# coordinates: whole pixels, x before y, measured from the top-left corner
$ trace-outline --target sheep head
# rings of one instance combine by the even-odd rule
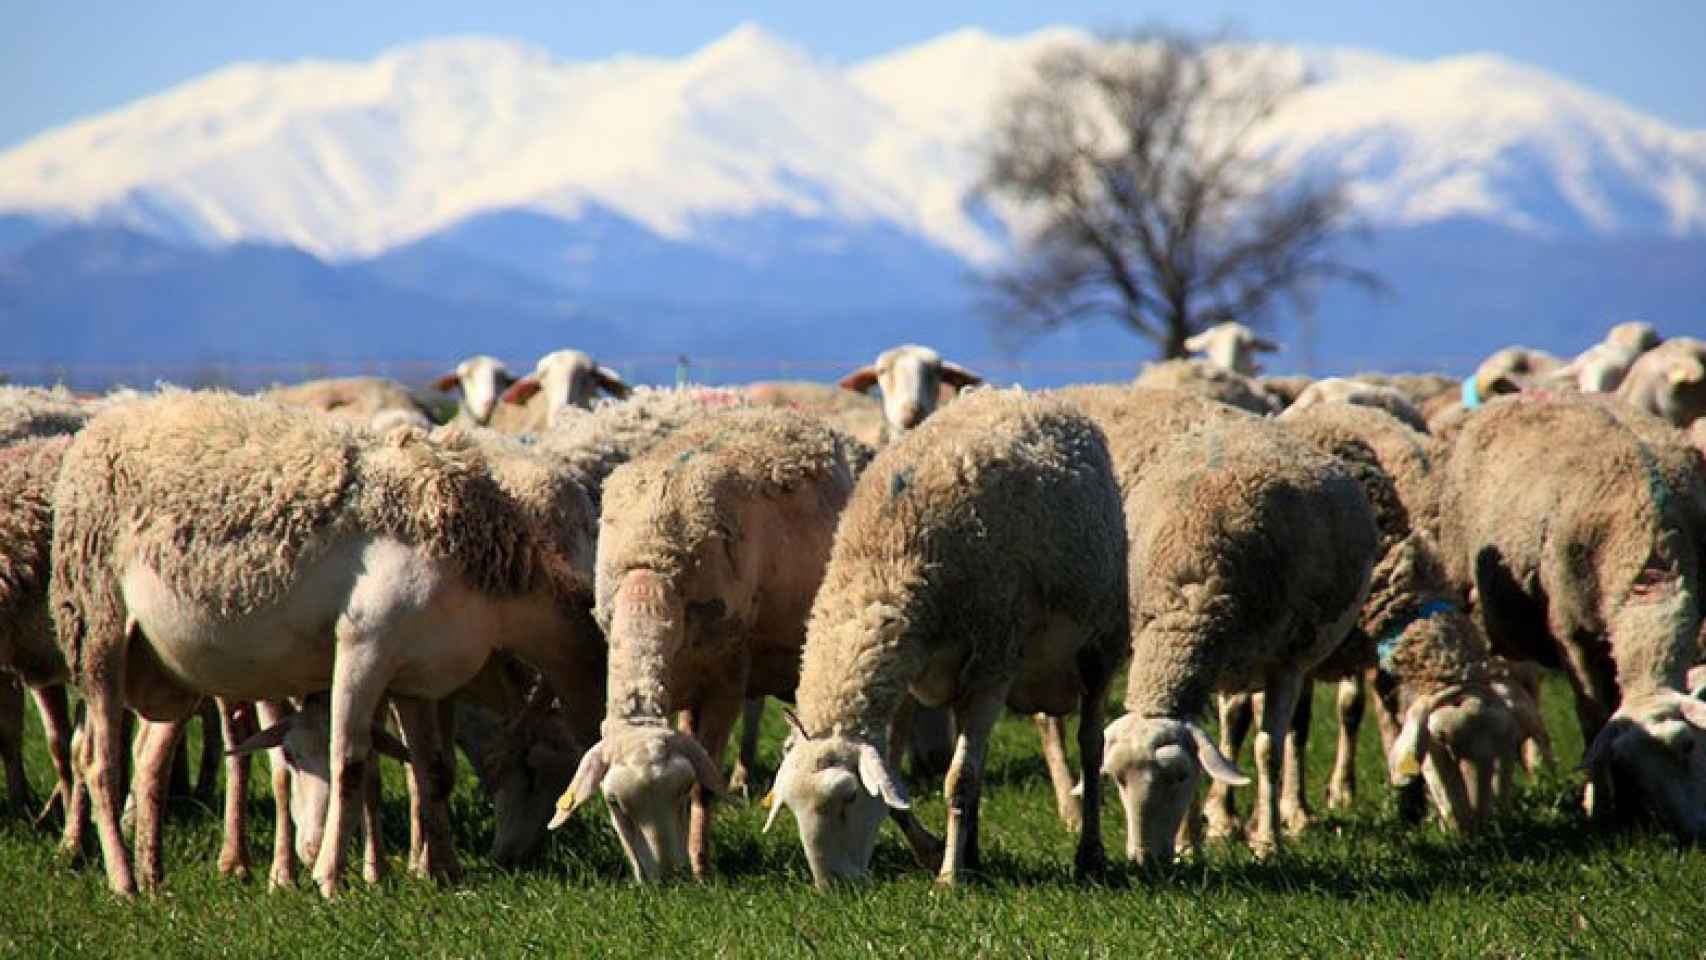
[[[773,789],[764,802],[770,807],[764,830],[769,831],[784,805],[793,812],[815,884],[822,889],[833,882],[863,879],[867,874],[879,829],[890,809],[907,810],[911,805],[902,784],[880,749],[870,741],[835,733],[827,737],[809,738],[797,728],[776,774]]]
[[[1206,353],[1211,364],[1245,376],[1255,376],[1262,369],[1255,359],[1256,352],[1277,352],[1277,345],[1261,337],[1245,325],[1234,322],[1222,322],[1191,337],[1183,343],[1186,350],[1193,353]]]
[[[559,801],[550,829],[560,827],[595,793],[603,795],[613,825],[639,882],[657,882],[688,869],[688,807],[695,786],[718,795],[726,790],[714,761],[695,738],[658,723],[606,722],[602,739],[584,754],[571,784]]]
[[[1669,829],[1684,839],[1696,840],[1706,836],[1706,703],[1675,690],[1661,689],[1623,702],[1586,751],[1583,764],[1595,784],[1609,784],[1615,792],[1611,800],[1624,812],[1641,803]]]
[[[1407,710],[1398,736],[1394,740],[1389,760],[1392,782],[1401,786],[1419,773],[1425,775],[1440,821],[1451,831],[1467,835],[1491,814],[1494,798],[1477,791],[1474,795],[1445,786],[1459,776],[1474,777],[1478,783],[1492,783],[1499,763],[1517,764],[1523,743],[1531,733],[1530,721],[1490,684],[1478,682],[1445,688],[1417,698]]]
[[[501,395],[516,381],[502,361],[490,356],[480,355],[463,360],[454,371],[436,380],[434,386],[442,391],[460,388],[464,405],[474,421],[483,425],[488,423]]]
[[[290,814],[295,830],[297,856],[303,864],[314,864],[323,840],[332,787],[330,752],[331,719],[329,694],[317,693],[306,698],[296,712],[229,749],[228,755],[241,756],[267,749],[280,749],[291,777]],[[410,761],[407,747],[376,724],[369,733],[373,750],[404,762]],[[369,763],[377,763],[377,756],[370,756]]]
[[[1243,785],[1249,782],[1196,724],[1184,720],[1125,715],[1110,723],[1104,732],[1105,744],[1101,774],[1115,782],[1126,817],[1128,858],[1139,864],[1172,862],[1177,830],[1187,814],[1203,773],[1228,784]]]
[[[945,360],[933,349],[913,344],[907,344],[884,351],[874,363],[851,373],[840,381],[841,387],[861,393],[875,384],[880,389],[886,422],[898,433],[911,429],[928,417],[938,406],[944,384],[957,389],[983,383],[983,378],[961,366]]]
[[[515,382],[503,395],[504,402],[525,403],[537,392],[544,392],[548,414],[555,420],[559,411],[567,407],[590,408],[596,392],[602,391],[618,399],[626,397],[631,389],[616,372],[595,362],[591,356],[579,350],[559,350],[546,355],[538,361],[534,372]]]

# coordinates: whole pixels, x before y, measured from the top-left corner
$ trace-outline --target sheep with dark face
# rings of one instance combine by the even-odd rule
[[[1495,653],[1562,668],[1574,688],[1590,778],[1588,805],[1595,815],[1651,812],[1682,837],[1706,836],[1706,719],[1706,705],[1684,693],[1685,671],[1697,659],[1702,558],[1706,553],[1706,489],[1698,456],[1670,426],[1622,404],[1583,396],[1551,399],[1520,397],[1490,403],[1467,422],[1449,454],[1442,500],[1440,538],[1449,575],[1468,587]]]
[[[784,805],[792,810],[817,884],[865,876],[884,815],[897,819],[921,862],[935,861],[935,842],[916,823],[885,747],[894,713],[909,694],[928,706],[951,706],[959,723],[956,751],[943,788],[950,805],[938,881],[950,885],[979,864],[977,816],[988,737],[1003,705],[1025,713],[1082,711],[1079,744],[1088,768],[1100,766],[1102,696],[1126,645],[1125,565],[1117,488],[1104,439],[1091,421],[1062,400],[1010,391],[978,391],[960,399],[881,452],[860,478],[840,523],[825,578],[814,603],[801,662],[798,727],[776,775],[770,823]],[[1102,866],[1099,796],[1085,796],[1076,866],[1083,873]]]

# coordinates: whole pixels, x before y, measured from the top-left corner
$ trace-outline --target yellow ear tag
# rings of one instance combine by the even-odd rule
[[[760,802],[760,808],[768,810],[774,803],[774,789],[764,795]]]
[[[572,810],[575,804],[575,796],[572,788],[563,793],[557,802],[556,807],[559,811],[568,811]]]
[[[1421,773],[1421,765],[1413,755],[1407,753],[1399,759],[1396,770],[1399,775],[1406,777],[1412,777]]]

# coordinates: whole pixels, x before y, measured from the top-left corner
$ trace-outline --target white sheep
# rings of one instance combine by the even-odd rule
[[[509,647],[539,667],[560,691],[575,691],[598,643],[580,629],[590,599],[591,513],[579,486],[541,466],[534,477],[546,499],[526,504],[497,479],[475,443],[434,442],[408,429],[377,438],[280,406],[225,394],[173,392],[108,411],[89,423],[66,454],[56,492],[51,595],[62,650],[84,690],[91,745],[87,778],[110,886],[122,896],[137,887],[117,822],[122,710],[128,705],[153,721],[179,720],[206,693],[234,700],[276,699],[330,688],[332,796],[313,877],[327,896],[337,890],[380,699],[388,693],[397,704],[417,767],[440,763],[433,703],[468,681],[495,647]],[[144,838],[138,822],[143,884],[159,884],[158,837]],[[434,836],[426,871],[453,875],[455,860],[446,836]],[[159,754],[150,751],[135,764],[139,793],[157,790]]]
[[[1546,375],[1542,382],[1556,384],[1566,384],[1584,393],[1614,393],[1639,357],[1660,344],[1661,338],[1650,324],[1636,321],[1617,324],[1608,331],[1604,340],[1591,346],[1568,363]]]
[[[1181,417],[1178,396],[1137,393],[1124,427],[1135,438],[1127,445],[1140,454],[1115,457],[1126,485],[1124,508],[1131,568],[1132,650],[1124,715],[1109,725],[1103,774],[1116,782],[1127,815],[1127,855],[1138,861],[1170,861],[1181,825],[1195,843],[1194,819],[1185,821],[1202,772],[1227,785],[1246,781],[1196,723],[1215,691],[1265,691],[1256,751],[1259,783],[1251,845],[1260,854],[1271,852],[1280,843],[1280,795],[1288,727],[1310,671],[1343,642],[1365,597],[1378,540],[1374,514],[1363,491],[1344,464],[1312,449],[1272,421],[1247,417],[1196,417],[1181,434],[1164,428]]]
[[[1706,341],[1691,337],[1673,338],[1642,354],[1633,364],[1616,394],[1621,400],[1685,430],[1698,420],[1706,417]]]
[[[1254,357],[1257,353],[1278,351],[1278,345],[1258,335],[1248,327],[1240,323],[1228,321],[1215,325],[1192,336],[1184,341],[1184,349],[1192,353],[1205,353],[1210,363],[1222,369],[1248,377],[1256,376],[1261,370]]]
[[[928,706],[951,705],[959,725],[956,747],[943,789],[949,802],[946,847],[941,853],[938,881],[950,885],[979,864],[977,815],[989,735],[1004,705],[1024,713],[1082,713],[1079,744],[1087,769],[1099,765],[1103,694],[1125,646],[1126,608],[1119,498],[1105,442],[1093,423],[1062,400],[1014,391],[977,391],[955,402],[881,452],[861,476],[840,523],[823,585],[814,603],[801,664],[798,727],[776,775],[769,824],[784,805],[793,810],[816,883],[864,876],[885,811],[898,820],[922,863],[935,861],[935,841],[918,825],[884,748],[895,711],[909,694]],[[1102,867],[1099,797],[1085,796],[1075,864],[1082,874]]]
[[[597,560],[597,614],[610,646],[604,737],[586,752],[554,823],[565,822],[577,806],[601,792],[638,881],[654,882],[689,866],[696,877],[709,873],[709,801],[722,784],[717,769],[743,702],[754,696],[793,696],[806,617],[828,558],[838,516],[853,486],[854,441],[813,417],[788,410],[755,408],[699,419],[612,473],[605,484]],[[669,718],[685,710],[691,738],[670,729]]]
[[[382,412],[392,410],[409,411],[425,416],[425,410],[404,385],[388,378],[368,376],[312,380],[288,386],[276,386],[261,393],[262,398],[282,405],[317,410],[354,423],[366,424]]]
[[[941,405],[943,394],[983,383],[983,377],[959,365],[944,359],[934,349],[914,344],[906,344],[883,351],[873,363],[847,374],[839,383],[842,388],[861,394],[876,385],[880,391],[885,419],[891,432],[900,434],[917,426]]]
[[[596,362],[586,353],[576,350],[557,350],[539,359],[533,372],[514,382],[502,395],[504,403],[512,405],[528,403],[535,393],[543,393],[547,427],[554,428],[568,415],[564,412],[574,408],[589,409],[597,392],[601,391],[619,400],[631,393],[631,387],[613,370]]]

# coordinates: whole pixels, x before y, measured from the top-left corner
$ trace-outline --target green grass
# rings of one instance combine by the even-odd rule
[[[258,878],[238,883],[215,875],[219,822],[211,810],[179,809],[168,827],[168,881],[164,894],[129,905],[110,898],[97,862],[75,870],[56,860],[54,840],[16,819],[0,821],[0,953],[11,955],[457,956],[534,953],[590,957],[763,956],[1485,956],[1700,956],[1706,949],[1706,858],[1656,834],[1605,835],[1588,828],[1576,811],[1574,779],[1566,768],[1527,785],[1495,830],[1471,842],[1452,841],[1433,828],[1400,826],[1382,774],[1372,719],[1365,725],[1360,804],[1348,817],[1319,813],[1332,740],[1330,689],[1318,690],[1310,788],[1320,822],[1280,860],[1258,864],[1242,849],[1215,847],[1200,861],[1147,875],[1117,865],[1102,886],[1080,887],[1070,877],[1074,839],[1058,825],[1029,722],[1004,720],[993,753],[984,817],[986,874],[962,890],[942,892],[913,867],[897,834],[886,828],[876,859],[874,885],[822,895],[813,891],[791,819],[785,814],[772,835],[761,835],[762,810],[736,801],[723,808],[715,830],[719,879],[643,890],[630,882],[612,830],[597,803],[552,840],[543,862],[523,871],[501,872],[481,855],[490,839],[490,815],[465,777],[454,810],[467,879],[450,890],[404,876],[394,855],[391,880],[370,890],[352,873],[349,895],[326,904],[308,887],[269,895],[263,879],[270,842],[270,803],[257,776],[250,841]],[[1581,755],[1565,690],[1549,683],[1545,705],[1561,758]],[[406,847],[405,801],[393,768],[387,786],[386,839],[393,851]],[[1105,819],[1106,842],[1116,865],[1123,847],[1117,814]],[[48,782],[38,733],[30,757],[36,784]],[[781,724],[772,718],[763,759],[774,765]],[[921,804],[926,822],[940,827],[943,807],[939,799]]]

